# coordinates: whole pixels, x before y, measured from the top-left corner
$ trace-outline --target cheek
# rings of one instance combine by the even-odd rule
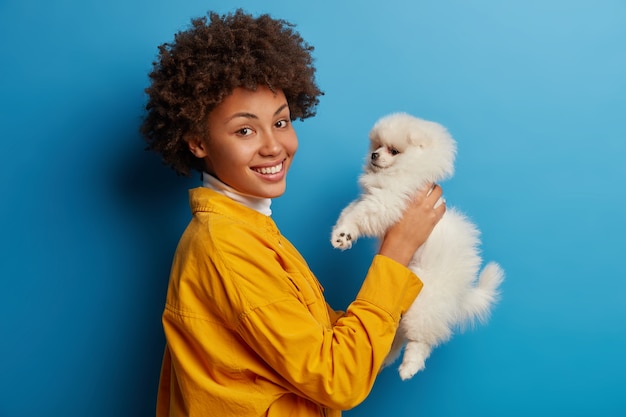
[[[288,154],[293,155],[297,152],[298,148],[298,140],[297,136],[294,131],[294,133],[286,140],[284,146]]]
[[[251,157],[247,155],[254,153],[244,147],[234,148],[236,147],[218,146],[213,146],[205,159],[207,167],[219,176],[223,175],[231,170],[235,167],[239,167],[241,165],[246,165],[249,161]]]

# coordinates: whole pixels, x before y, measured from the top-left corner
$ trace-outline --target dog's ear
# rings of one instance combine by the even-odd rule
[[[426,148],[431,142],[429,135],[423,130],[416,127],[414,127],[408,131],[408,141],[412,146],[416,146],[422,149]]]

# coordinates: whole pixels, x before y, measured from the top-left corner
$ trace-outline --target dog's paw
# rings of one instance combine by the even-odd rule
[[[331,243],[334,248],[343,250],[350,249],[352,245],[353,240],[353,236],[350,232],[340,229],[338,229],[333,231],[331,238]]]
[[[409,360],[405,359],[399,367],[399,374],[402,380],[407,380],[411,378],[416,374],[425,368],[425,361],[417,358],[412,358]]]
[[[425,368],[425,362],[431,353],[432,347],[430,344],[415,340],[409,340],[405,347],[402,363],[399,368],[399,373],[402,380],[406,380],[411,378],[416,374]]]

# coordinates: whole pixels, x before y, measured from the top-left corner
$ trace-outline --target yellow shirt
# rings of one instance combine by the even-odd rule
[[[341,315],[329,308],[324,299],[321,287],[301,255],[280,233],[272,219],[209,189],[197,188],[189,191],[193,217],[181,239],[174,258],[163,319],[166,342],[157,406],[157,417],[208,416],[226,417],[269,416],[341,416],[341,409],[350,409],[363,401],[371,389],[382,362],[389,350],[401,315],[411,305],[423,284],[410,270],[386,257],[376,256],[355,300]]]

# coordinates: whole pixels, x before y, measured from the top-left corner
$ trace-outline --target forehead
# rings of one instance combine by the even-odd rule
[[[222,100],[210,113],[209,118],[216,122],[220,121],[227,122],[238,115],[246,115],[258,118],[267,117],[272,117],[280,109],[285,108],[287,101],[285,96],[282,90],[273,91],[265,86],[259,86],[256,90],[252,90],[240,87],[233,90],[233,92]]]

